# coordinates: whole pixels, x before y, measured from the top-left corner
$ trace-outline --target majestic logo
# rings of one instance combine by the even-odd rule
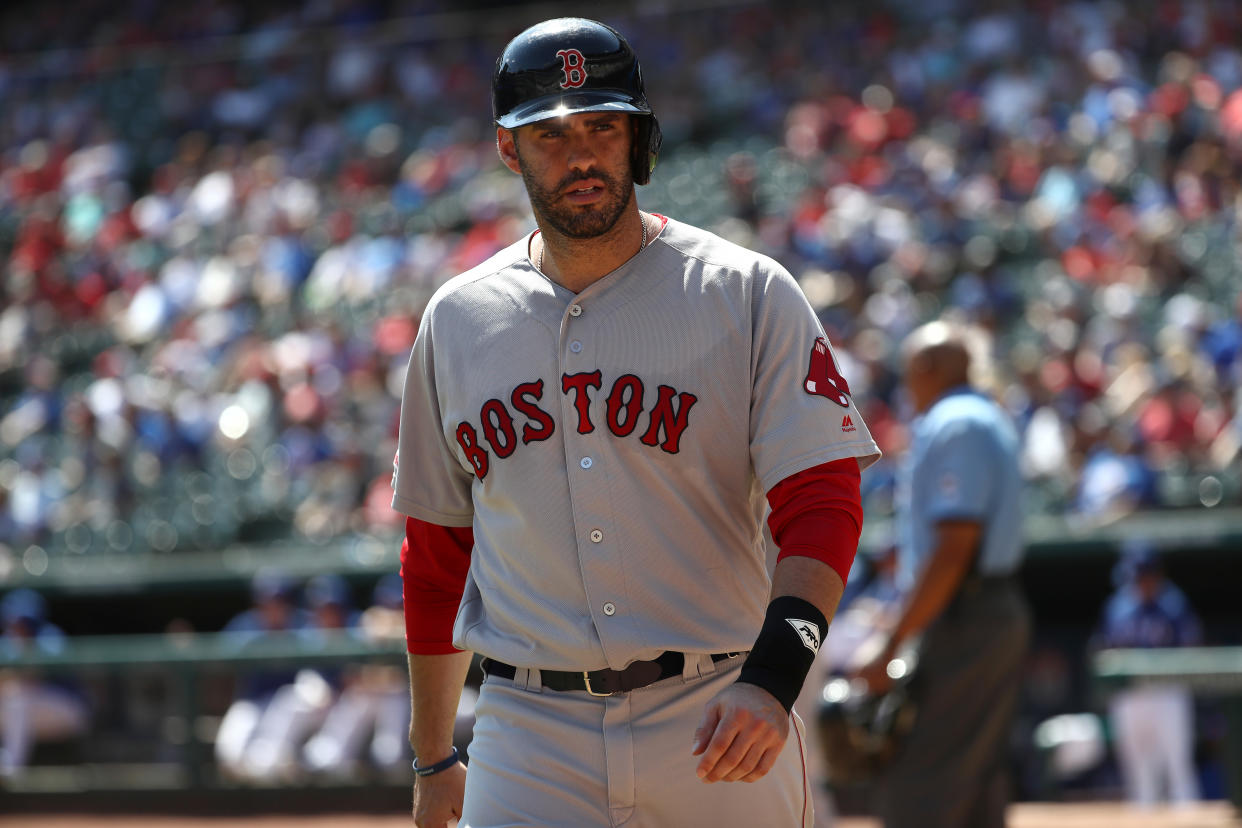
[[[847,414],[842,418],[841,428],[842,432],[855,432],[856,428],[852,422],[852,418]]]
[[[563,79],[560,85],[563,89],[579,88],[584,84],[587,78],[585,57],[578,49],[565,49],[557,52],[557,57],[561,59],[562,65]]]
[[[822,396],[846,408],[850,405],[850,392],[847,382],[837,369],[833,355],[826,339],[821,337],[816,339],[810,357],[810,363],[807,376],[804,382],[804,387],[807,393]]]
[[[821,634],[818,625],[802,619],[792,618],[786,618],[787,623],[789,623],[798,634],[801,639],[803,644],[813,653],[817,654],[821,643]]]

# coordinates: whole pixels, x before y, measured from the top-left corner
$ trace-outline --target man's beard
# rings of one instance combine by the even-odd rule
[[[544,190],[522,167],[522,175],[535,215],[565,237],[576,239],[587,239],[601,236],[612,229],[625,211],[633,194],[633,176],[628,170],[620,180],[595,169],[571,173],[551,189]],[[603,183],[606,196],[601,202],[586,209],[566,204],[559,198],[575,181],[594,179]]]

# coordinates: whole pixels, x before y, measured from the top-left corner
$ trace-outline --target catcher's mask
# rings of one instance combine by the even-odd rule
[[[645,94],[641,70],[634,52],[623,36],[607,25],[582,18],[560,18],[543,22],[521,32],[505,47],[496,64],[492,84],[493,120],[506,130],[547,119],[585,112],[623,112],[633,114],[636,127],[631,167],[635,184],[647,184],[655,165],[661,144],[661,132]]]

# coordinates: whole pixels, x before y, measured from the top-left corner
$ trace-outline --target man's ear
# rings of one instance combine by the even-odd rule
[[[498,126],[497,131],[496,143],[498,154],[505,166],[515,173],[521,174],[521,169],[516,147],[514,131]]]

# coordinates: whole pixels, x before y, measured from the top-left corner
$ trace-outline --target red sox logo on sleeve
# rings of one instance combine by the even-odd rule
[[[850,405],[850,390],[844,377],[839,373],[827,339],[819,336],[815,342],[811,352],[808,373],[804,382],[804,388],[808,394],[822,396],[847,409]]]
[[[585,57],[578,49],[565,49],[557,52],[557,57],[562,61],[562,70],[564,77],[560,85],[562,89],[579,88],[584,84],[587,78]]]

